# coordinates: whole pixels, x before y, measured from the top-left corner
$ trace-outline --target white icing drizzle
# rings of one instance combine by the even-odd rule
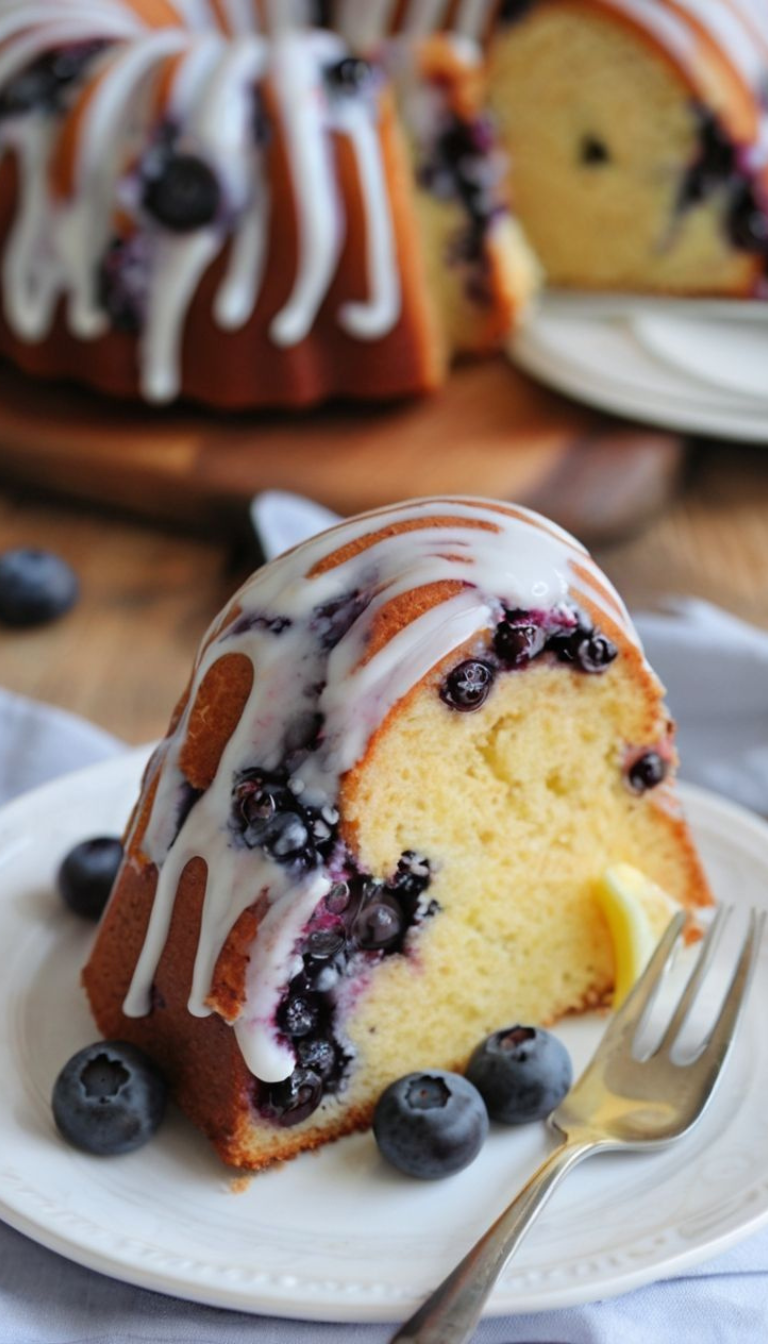
[[[138,354],[141,393],[150,401],[169,401],[181,391],[183,339],[187,316],[204,272],[228,246],[228,268],[213,301],[213,320],[225,331],[244,327],[257,309],[266,267],[271,200],[263,150],[254,133],[255,91],[263,81],[271,82],[286,142],[298,218],[298,258],[292,293],[270,324],[271,338],[282,349],[297,345],[311,332],[337,272],[347,228],[332,137],[348,139],[356,164],[364,209],[368,291],[366,299],[342,304],[334,317],[343,330],[360,341],[382,339],[396,327],[401,311],[400,274],[380,135],[378,91],[329,93],[324,70],[349,52],[341,38],[328,32],[295,32],[303,6],[270,0],[265,17],[273,38],[260,37],[257,0],[177,0],[178,26],[152,31],[128,0],[105,0],[96,15],[87,0],[0,0],[0,90],[33,59],[57,46],[103,38],[117,43],[91,64],[83,77],[88,96],[78,124],[74,184],[66,200],[54,197],[50,164],[56,153],[63,119],[33,112],[0,120],[0,154],[15,154],[20,168],[18,212],[3,260],[5,319],[23,340],[43,340],[62,297],[70,330],[81,340],[97,339],[110,329],[99,291],[99,266],[114,233],[118,207],[149,235],[144,254],[150,272]],[[215,221],[189,235],[172,234],[144,211],[136,164],[142,145],[151,143],[164,116],[177,128],[180,147],[207,160],[222,184],[222,207]],[[171,56],[182,58],[164,107],[152,94]]]
[[[357,0],[339,0],[335,20],[338,27],[352,45],[363,51],[371,49],[378,40],[390,30],[397,6],[398,0]]]
[[[163,745],[152,768],[156,793],[142,847],[158,868],[158,882],[148,930],[124,1007],[127,1016],[141,1016],[149,1010],[151,985],[166,941],[180,876],[191,859],[202,858],[208,870],[189,1010],[205,1016],[217,958],[239,916],[260,898],[265,908],[247,968],[244,1008],[233,1024],[248,1068],[266,1083],[285,1079],[295,1067],[294,1052],[275,1025],[275,1013],[287,983],[300,967],[298,942],[315,909],[331,887],[331,876],[322,865],[299,878],[258,849],[248,850],[230,828],[233,786],[245,769],[276,770],[285,758],[285,733],[304,715],[319,712],[324,716],[323,742],[296,766],[290,785],[301,800],[319,808],[336,805],[342,776],[364,756],[369,740],[394,706],[444,658],[499,622],[503,605],[548,612],[567,600],[571,588],[586,593],[635,640],[624,606],[581,546],[560,529],[524,510],[511,517],[487,501],[449,498],[420,500],[353,519],[294,550],[254,575],[233,599],[241,615],[226,628],[215,622],[204,641],[188,704],[173,735]],[[244,654],[254,666],[254,682],[241,718],[226,746],[212,784],[198,799],[176,834],[185,781],[179,764],[197,694],[209,669],[226,654]],[[364,662],[368,638],[380,611],[398,595],[429,584],[461,580],[461,590],[413,620]],[[356,593],[364,593],[367,603],[329,654],[322,651],[317,609]],[[334,568],[313,574],[319,564],[350,543],[410,520],[420,527],[383,537]],[[288,622],[279,634],[264,628],[264,618]],[[448,517],[450,526],[432,526],[430,519]]]
[[[456,32],[475,41],[480,41],[486,31],[496,0],[460,0],[454,25]]]
[[[439,29],[444,23],[449,5],[449,0],[419,0],[419,3],[411,3],[407,10],[402,23],[403,31],[415,37],[423,37]]]
[[[300,242],[298,270],[290,298],[271,324],[271,337],[278,346],[293,346],[305,339],[312,327],[335,272],[343,244],[343,223],[339,195],[336,189],[331,140],[329,136],[330,106],[321,82],[321,72],[305,37],[284,33],[275,42],[272,73],[293,172],[293,178]],[[336,41],[330,37],[329,54],[340,51]]]
[[[368,217],[367,254],[370,295],[367,302],[349,302],[342,306],[339,315],[339,323],[347,333],[359,339],[372,340],[382,337],[395,326],[400,314],[402,297],[388,187],[381,155],[377,153],[376,134],[365,104],[354,99],[339,105],[340,116],[335,124],[346,133],[354,150],[362,191],[370,206]]]
[[[753,34],[736,11],[732,10],[724,0],[675,0],[676,4],[694,21],[704,25],[751,91],[758,92],[766,73],[765,55],[755,42]]]

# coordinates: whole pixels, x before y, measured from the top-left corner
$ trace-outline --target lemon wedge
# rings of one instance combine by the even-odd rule
[[[621,863],[607,867],[596,884],[596,898],[608,924],[614,949],[615,967],[614,1009],[619,1008],[644,969],[659,939],[679,906],[664,890],[631,865]]]

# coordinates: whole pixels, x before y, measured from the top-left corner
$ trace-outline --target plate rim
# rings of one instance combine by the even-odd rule
[[[513,364],[546,385],[566,394],[579,402],[661,429],[669,429],[711,438],[731,438],[745,443],[768,444],[768,413],[746,407],[743,411],[708,409],[704,411],[692,396],[690,405],[673,404],[660,397],[660,405],[649,399],[648,391],[633,393],[610,382],[606,385],[601,382],[599,372],[594,370],[590,379],[588,366],[570,367],[551,351],[538,326],[535,311],[517,332],[509,346],[508,356]],[[579,322],[603,328],[616,322],[605,318],[587,318],[580,315]],[[558,320],[553,314],[542,311],[547,320]],[[572,320],[563,316],[562,322]]]
[[[110,1253],[72,1240],[45,1221],[44,1215],[36,1219],[8,1202],[6,1183],[0,1178],[0,1220],[38,1244],[72,1262],[120,1282],[190,1302],[253,1314],[306,1321],[368,1324],[398,1321],[417,1303],[410,1298],[387,1303],[368,1301],[361,1295],[351,1302],[302,1300],[260,1285],[257,1294],[246,1288],[183,1277],[180,1271],[163,1270]],[[553,1295],[551,1287],[527,1292],[523,1301],[510,1285],[505,1295],[503,1283],[486,1306],[484,1316],[491,1318],[556,1310],[618,1296],[649,1284],[673,1278],[690,1268],[727,1251],[768,1224],[768,1199],[763,1209],[740,1219],[738,1226],[704,1238],[700,1244],[668,1253],[661,1264],[642,1264],[632,1269],[623,1268],[595,1295],[594,1281],[587,1276]],[[54,779],[0,807],[0,833],[17,812],[24,813],[47,796],[99,776],[125,777],[125,788],[147,761],[153,745],[130,748],[114,757]],[[768,839],[768,821],[742,805],[700,786],[678,781],[683,808],[703,814],[692,819],[694,829],[733,819],[764,842]]]

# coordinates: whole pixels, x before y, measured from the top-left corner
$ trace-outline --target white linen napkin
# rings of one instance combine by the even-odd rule
[[[277,1320],[203,1307],[125,1285],[68,1262],[0,1223],[0,1344],[383,1344],[392,1334],[392,1326],[330,1325]],[[642,616],[638,621],[650,658],[668,685],[671,706],[679,721],[686,776],[768,812],[768,636],[703,603],[683,601],[661,615]],[[687,1274],[614,1299],[555,1312],[485,1321],[477,1333],[478,1344],[721,1344],[764,1344],[768,1338],[768,1229]],[[121,749],[121,743],[80,719],[0,691],[0,802],[60,772],[103,759]],[[265,553],[270,557],[332,521],[334,516],[306,501],[273,493],[255,502],[254,517]]]

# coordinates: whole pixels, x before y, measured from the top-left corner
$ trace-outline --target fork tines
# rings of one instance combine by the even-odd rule
[[[686,922],[686,912],[680,911],[674,916],[658,944],[646,968],[608,1027],[604,1039],[605,1046],[614,1049],[620,1044],[631,1048],[641,1026],[646,1020],[679,945]],[[711,1064],[716,1062],[719,1071],[736,1030],[756,961],[767,913],[751,908],[746,931],[741,941],[726,993],[715,1021],[697,1052],[697,1057],[707,1054]],[[724,930],[733,912],[733,907],[720,906],[717,911],[702,942],[692,971],[652,1054],[669,1053],[679,1039],[710,969]]]

